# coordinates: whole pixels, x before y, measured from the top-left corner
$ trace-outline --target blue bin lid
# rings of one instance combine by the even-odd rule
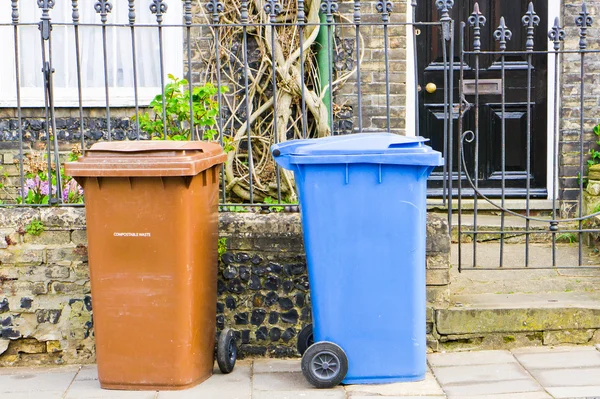
[[[443,159],[441,153],[424,144],[428,139],[421,137],[409,137],[388,133],[360,133],[340,136],[335,136],[317,139],[295,140],[273,145],[271,149],[276,160],[283,168],[290,164],[319,164],[342,163],[366,163],[432,166],[443,166]]]

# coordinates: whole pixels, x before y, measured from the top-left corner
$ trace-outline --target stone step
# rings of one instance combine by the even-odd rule
[[[503,349],[522,346],[569,344],[600,344],[600,292],[566,292],[523,294],[499,294],[457,295],[452,297],[451,306],[434,308],[430,312],[428,331],[430,331],[429,342],[430,348],[440,351],[444,350]]]

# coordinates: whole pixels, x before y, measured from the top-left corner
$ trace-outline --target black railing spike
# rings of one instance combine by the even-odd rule
[[[168,8],[168,5],[163,1],[165,0],[152,0],[152,2],[149,7],[150,11],[154,14],[156,15],[156,19],[158,24],[162,24],[163,20],[163,15],[167,12]]]
[[[468,19],[469,24],[474,28],[473,51],[477,52],[481,51],[481,27],[485,26],[486,20],[485,16],[482,15],[479,8],[479,4],[476,2],[474,5],[473,13],[471,15]]]
[[[107,0],[99,0],[95,3],[94,8],[96,12],[96,13],[100,14],[102,23],[106,23],[108,18],[107,17],[109,13],[111,13],[113,7],[111,1]]]
[[[593,19],[588,13],[585,1],[582,5],[582,10],[579,15],[575,20],[576,25],[580,28],[580,39],[579,46],[581,50],[587,49],[587,28],[592,26]]]
[[[297,16],[298,22],[299,24],[303,24],[306,22],[306,18],[304,0],[298,0],[297,5]]]
[[[381,0],[376,3],[376,10],[380,13],[382,17],[382,21],[385,23],[388,23],[390,18],[390,14],[392,13],[393,9],[393,5],[391,0]]]
[[[246,24],[248,24],[249,20],[248,1],[249,0],[243,0],[241,1],[240,14],[240,19],[241,23]]]
[[[135,0],[128,0],[128,16],[129,24],[133,26],[135,24],[136,18]]]
[[[450,26],[451,18],[449,12],[453,8],[454,4],[454,0],[436,0],[436,6],[440,14],[440,21],[443,25],[443,36],[446,41],[450,41]]]
[[[265,14],[266,12],[268,16],[269,14],[270,23],[273,24],[276,22],[276,18],[281,12],[281,5],[278,0],[266,0],[264,6]]]
[[[565,30],[560,26],[560,21],[558,17],[556,17],[555,20],[554,25],[550,30],[548,34],[548,38],[554,43],[554,50],[559,52],[560,48],[560,42],[565,40],[566,34]]]
[[[186,25],[189,26],[191,25],[193,20],[192,9],[192,0],[185,0],[184,3],[184,20]]]
[[[72,20],[74,24],[78,24],[80,20],[80,14],[78,6],[78,0],[72,0]]]
[[[50,36],[50,17],[49,10],[53,8],[55,4],[55,0],[37,0],[38,8],[42,8],[42,14],[40,23],[39,28],[42,34],[43,40],[49,40]]]
[[[361,12],[361,0],[354,0],[354,10],[353,19],[355,24],[360,24],[361,22],[362,17]]]
[[[497,42],[499,40],[499,46],[501,51],[505,51],[507,46],[506,47],[507,41],[512,40],[512,33],[506,25],[504,17],[500,17],[500,23],[498,27],[494,32],[493,35]]]
[[[526,47],[526,51],[534,51],[534,34],[535,26],[538,26],[540,22],[540,17],[536,14],[534,9],[533,2],[529,2],[528,10],[522,18],[522,24],[527,28]]]
[[[222,1],[218,0],[209,0],[209,1],[206,5],[206,9],[209,14],[211,14],[213,23],[218,24],[220,20],[220,16],[224,11],[224,5]]]
[[[337,12],[339,7],[337,0],[322,0],[320,7],[320,10],[326,15],[326,19],[327,23],[331,24],[333,21],[333,14]]]
[[[440,13],[440,20],[443,21],[447,21],[451,20],[451,18],[449,14],[449,11],[453,8],[454,4],[454,0],[437,0],[436,2],[436,6]]]
[[[12,13],[11,15],[13,24],[17,24],[19,21],[19,15],[18,0],[12,0],[11,3]]]

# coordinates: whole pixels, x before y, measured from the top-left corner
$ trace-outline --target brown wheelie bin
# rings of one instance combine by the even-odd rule
[[[102,388],[137,390],[178,389],[188,388],[210,377],[213,371],[216,322],[218,243],[218,215],[219,173],[226,157],[220,145],[204,142],[158,141],[98,142],[79,161],[65,164],[65,172],[73,177],[84,187],[94,323],[99,380]],[[231,330],[220,334],[218,359],[220,368],[226,372],[232,371],[237,351]]]

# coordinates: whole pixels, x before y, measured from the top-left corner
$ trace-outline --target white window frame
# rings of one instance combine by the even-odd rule
[[[11,23],[11,3],[4,0],[0,2],[0,54],[4,55],[0,67],[0,108],[17,108],[17,100],[14,35],[14,28]],[[167,75],[172,74],[179,77],[183,77],[183,27],[165,26],[163,30],[163,45],[164,81],[167,82]],[[109,87],[109,107],[135,107],[134,87]],[[55,86],[53,99],[55,107],[66,108],[79,107],[79,96],[77,86],[68,88]],[[20,103],[23,108],[45,107],[45,87],[21,87]],[[85,108],[106,107],[105,87],[86,87],[82,81],[82,103]],[[180,0],[167,0],[168,10],[163,16],[163,25],[182,25],[183,6]],[[140,87],[138,82],[138,105],[145,108],[156,95],[161,93],[161,87]],[[50,14],[53,23],[72,23],[70,11],[67,16],[56,16],[51,9]],[[130,27],[113,27],[114,20],[108,13],[107,29],[127,30],[127,39],[130,39]],[[142,61],[143,47],[136,40],[136,56],[138,72]],[[76,74],[76,60],[74,55],[66,61],[69,69],[66,73]],[[68,45],[74,46],[73,26],[61,27],[57,25],[55,29],[62,28],[70,31]],[[37,21],[31,16],[20,15],[19,23],[30,24]],[[139,12],[149,13],[147,1],[138,0]],[[156,28],[136,28],[136,35],[140,29],[147,30],[149,34],[158,36],[158,24]],[[113,7],[127,7],[127,1],[112,1]],[[65,44],[53,39],[53,49]],[[20,45],[24,45],[20,32],[24,26],[18,26]],[[128,56],[132,56],[131,45],[129,41]],[[101,25],[100,14],[94,23]],[[80,62],[83,68],[85,61],[80,54]],[[35,69],[41,74],[42,65]],[[111,55],[109,50],[108,62],[111,63]],[[91,28],[101,30],[99,25]],[[108,40],[107,48],[111,46]],[[103,51],[102,46],[97,51]],[[57,54],[56,49],[53,58]]]

